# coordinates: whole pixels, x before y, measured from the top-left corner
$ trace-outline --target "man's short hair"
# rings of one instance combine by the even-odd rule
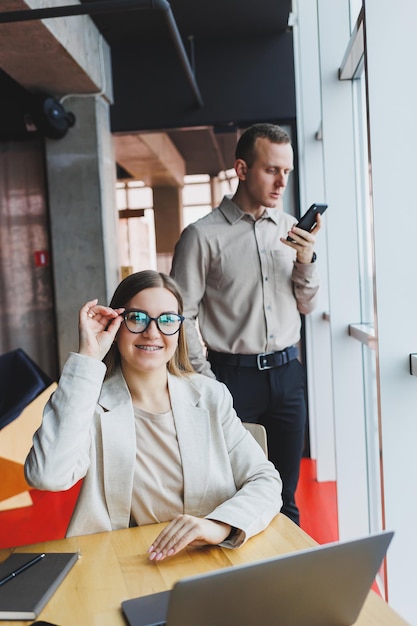
[[[249,168],[252,166],[255,160],[255,143],[258,138],[265,138],[274,143],[282,143],[286,144],[291,143],[291,139],[287,132],[277,125],[269,123],[257,123],[245,130],[238,141],[235,152],[235,158],[244,160]]]

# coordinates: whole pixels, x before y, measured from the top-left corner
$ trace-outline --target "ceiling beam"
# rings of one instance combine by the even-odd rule
[[[37,9],[14,11],[6,11],[0,12],[0,24],[5,23],[21,22],[46,19],[79,15],[90,15],[102,13],[150,9],[162,11],[175,47],[198,107],[203,109],[204,103],[180,35],[169,3],[165,0],[100,0],[96,2]]]
[[[166,133],[152,133],[113,135],[116,160],[135,180],[141,180],[149,187],[162,187],[167,186],[182,187],[186,170],[184,160]]]

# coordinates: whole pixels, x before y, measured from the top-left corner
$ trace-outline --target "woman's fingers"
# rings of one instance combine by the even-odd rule
[[[80,310],[79,321],[80,338],[79,336],[79,353],[102,360],[110,348],[120,326],[122,321],[120,314],[124,311],[124,307],[115,309],[98,304],[98,299],[89,300]]]
[[[98,299],[95,299],[88,302],[81,308],[80,313],[80,317],[87,321],[91,320],[102,325],[107,326],[112,319],[116,319],[124,310],[124,308],[118,308],[116,309],[98,304]]]
[[[176,554],[189,545],[194,545],[217,544],[222,542],[228,535],[230,531],[230,526],[224,523],[188,515],[181,515],[171,521],[155,540],[148,550],[150,560],[160,561],[169,556]]]

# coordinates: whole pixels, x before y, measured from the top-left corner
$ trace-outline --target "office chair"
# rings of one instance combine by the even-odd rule
[[[0,356],[0,429],[1,429],[18,417],[26,406],[31,402],[53,382],[41,369],[22,349],[18,348]]]
[[[267,435],[266,430],[264,426],[256,423],[242,422],[244,427],[249,431],[264,451],[265,455],[268,456],[267,439]]]

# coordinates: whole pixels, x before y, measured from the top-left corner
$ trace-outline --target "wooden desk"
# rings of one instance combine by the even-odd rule
[[[39,618],[61,626],[126,626],[120,606],[122,600],[171,588],[176,581],[183,577],[307,548],[316,545],[315,541],[286,517],[279,514],[264,532],[248,541],[246,545],[236,551],[217,547],[189,548],[176,556],[159,563],[149,562],[146,551],[164,524],[152,525],[123,530],[76,537],[16,548],[15,552],[65,552],[80,551],[81,557],[44,609]],[[407,626],[406,622],[399,617],[384,601],[371,591],[355,626]],[[11,621],[1,621],[6,626],[20,626],[29,622]],[[0,550],[0,561],[5,559],[12,550]]]

